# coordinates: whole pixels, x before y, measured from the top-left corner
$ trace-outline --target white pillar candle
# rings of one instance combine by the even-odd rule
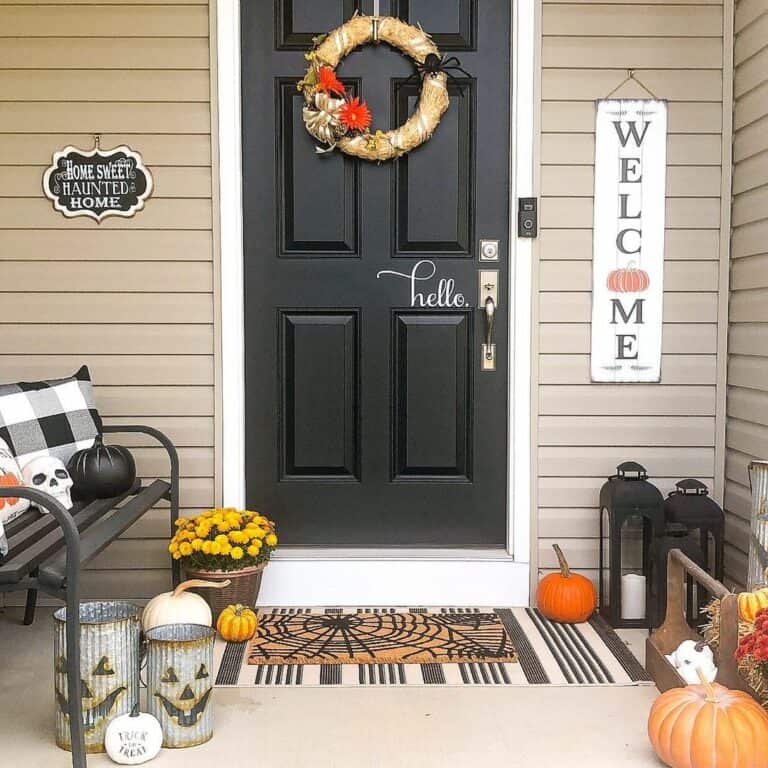
[[[626,620],[639,619],[644,619],[646,612],[646,577],[642,575],[630,573],[622,576],[621,614],[621,618]]]

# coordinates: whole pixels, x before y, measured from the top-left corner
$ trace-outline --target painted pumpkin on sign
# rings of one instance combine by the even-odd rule
[[[537,607],[546,618],[563,623],[578,623],[586,621],[593,613],[597,605],[597,596],[593,583],[583,575],[572,573],[561,549],[557,544],[553,545],[560,567],[560,572],[547,575],[540,581],[537,591]]]
[[[11,472],[4,472],[0,469],[0,487],[12,487],[21,485],[17,476]],[[0,510],[2,510],[6,505],[13,506],[17,504],[20,499],[17,497],[5,497],[0,499]]]
[[[254,611],[241,604],[227,606],[220,615],[217,622],[217,629],[223,639],[232,642],[242,642],[252,638],[256,630],[258,619]]]
[[[610,272],[607,279],[607,286],[610,291],[621,293],[633,293],[646,291],[650,284],[650,279],[647,272],[637,268],[630,264],[627,268],[616,269]]]
[[[662,761],[673,768],[766,768],[768,764],[768,715],[757,702],[744,692],[727,688],[716,683],[710,683],[701,675],[702,683],[668,690],[656,699],[651,709],[648,722],[648,736],[657,755]]]

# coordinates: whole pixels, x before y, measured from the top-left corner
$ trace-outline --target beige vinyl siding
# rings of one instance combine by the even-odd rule
[[[726,482],[725,503],[728,515],[727,537],[732,566],[729,575],[740,584],[746,579],[750,507],[748,464],[753,458],[768,459],[768,5],[750,0],[740,0],[735,9],[734,76],[734,154],[732,223],[730,325],[728,370]]]
[[[698,477],[717,491],[718,398],[723,396],[718,351],[723,340],[717,325],[724,321],[721,294],[721,263],[728,258],[721,245],[721,206],[722,200],[724,15],[722,2],[661,3],[632,0],[612,3],[546,1],[542,5],[540,194],[541,198],[537,309],[534,345],[537,350],[536,496],[538,573],[543,573],[557,566],[551,544],[559,541],[574,568],[597,580],[598,489],[620,461],[634,459],[643,464],[665,494],[680,477]],[[591,385],[589,375],[595,100],[607,96],[625,77],[629,67],[658,97],[669,100],[665,286],[662,380],[659,385]],[[643,98],[649,95],[631,82],[615,95]]]
[[[0,261],[4,307],[0,348],[0,382],[67,375],[86,362],[96,383],[97,404],[107,423],[145,423],[166,431],[178,446],[181,462],[181,506],[187,512],[214,504],[215,365],[214,356],[214,214],[212,201],[211,94],[208,6],[206,0],[125,0],[0,3]],[[144,211],[129,220],[109,218],[100,225],[84,218],[66,220],[41,193],[41,178],[53,152],[68,144],[89,149],[97,131],[105,149],[125,142],[141,153],[153,174],[156,188]],[[87,596],[150,597],[169,583],[167,506],[152,511],[93,561],[83,576]],[[128,434],[112,438],[132,448],[142,477],[151,478],[167,474],[165,453],[149,438]],[[7,602],[18,602],[24,595],[8,595]]]

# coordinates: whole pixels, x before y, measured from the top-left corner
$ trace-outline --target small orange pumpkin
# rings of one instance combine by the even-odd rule
[[[565,623],[578,623],[586,621],[593,613],[597,604],[596,592],[593,583],[583,575],[572,573],[561,549],[557,544],[553,545],[560,567],[560,572],[549,574],[540,581],[537,591],[537,607],[546,618]]]
[[[223,639],[232,642],[241,642],[251,639],[255,633],[258,622],[257,614],[251,609],[241,604],[228,605],[221,613],[217,621],[217,629]]]
[[[673,768],[766,768],[768,764],[768,715],[754,699],[744,692],[730,689],[716,683],[710,683],[697,668],[702,683],[668,690],[657,698],[651,708],[648,723],[648,736],[657,755],[665,763]]]
[[[0,486],[8,487],[19,486],[20,482],[14,473],[10,472],[4,472],[0,470]],[[18,503],[19,499],[18,497],[4,497],[0,499],[0,510],[7,504],[11,507]]]

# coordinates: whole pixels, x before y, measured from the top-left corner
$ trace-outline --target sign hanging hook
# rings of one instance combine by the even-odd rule
[[[94,145],[94,149],[96,150],[100,150],[100,146],[101,136],[98,132],[93,134]]]
[[[605,99],[609,99],[627,83],[633,81],[636,83],[655,100],[659,100],[658,96],[635,75],[635,69],[627,69],[627,76],[612,90],[608,93]]]
[[[374,4],[372,22],[372,43],[377,44],[380,42],[379,37],[379,32],[380,20],[379,16],[380,10],[380,0],[374,0]]]

